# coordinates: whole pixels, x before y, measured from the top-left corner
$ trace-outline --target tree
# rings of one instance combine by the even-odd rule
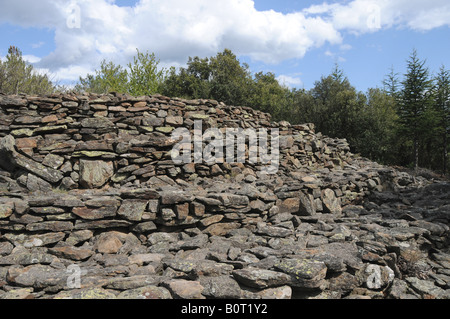
[[[429,70],[425,65],[426,61],[423,61],[418,58],[417,51],[414,49],[407,63],[407,72],[402,83],[403,88],[400,93],[399,98],[398,112],[399,122],[403,133],[411,139],[413,143],[413,161],[414,169],[418,170],[419,158],[420,143],[430,134],[430,129],[434,126],[430,126],[433,118],[429,112],[432,100],[431,97],[432,82],[429,76]]]
[[[434,90],[434,98],[436,111],[438,115],[438,124],[437,133],[441,140],[440,145],[442,157],[442,166],[443,174],[445,175],[447,171],[448,155],[448,149],[450,129],[450,71],[446,70],[444,66],[441,66],[440,70],[435,79],[436,83]]]
[[[186,88],[189,92],[192,97],[197,99],[206,98],[213,98],[211,95],[211,87],[212,67],[210,63],[208,58],[202,59],[198,57],[193,58],[189,57],[188,63],[188,67],[185,73],[189,79],[188,79]]]
[[[33,66],[25,61],[22,56],[22,52],[15,46],[10,46],[5,62],[0,61],[0,92],[7,94],[17,94],[21,93],[30,94],[48,94],[54,91],[54,86],[47,75],[36,72]]]
[[[359,117],[366,101],[364,94],[357,92],[343,72],[337,65],[332,73],[326,77],[322,76],[321,80],[316,82],[311,92],[315,101],[314,110],[311,121],[316,124],[317,130],[322,132],[327,135],[334,137],[347,138],[350,142],[358,136],[358,131],[361,129],[359,121]]]
[[[157,61],[155,55],[147,52],[145,54],[137,50],[137,55],[133,58],[133,63],[129,63],[127,69],[110,61],[103,60],[100,65],[100,69],[95,71],[95,75],[88,74],[85,78],[80,77],[79,82],[76,86],[76,90],[97,93],[101,94],[111,92],[128,93],[135,96],[146,95],[150,95],[158,92],[166,74],[165,69],[158,70],[159,61]]]
[[[367,104],[361,112],[360,120],[361,118],[360,126],[362,130],[357,147],[359,152],[371,159],[386,164],[395,164],[401,155],[398,151],[398,147],[397,143],[402,140],[396,134],[395,130],[397,117],[396,110],[396,100],[392,95],[384,90],[377,88],[370,88],[367,93]]]
[[[208,58],[202,59],[198,57],[189,57],[187,64],[187,68],[180,68],[178,72],[174,67],[170,68],[167,76],[162,86],[162,91],[163,95],[182,97],[189,99],[202,99],[213,98],[211,95],[211,66]]]
[[[115,65],[112,61],[108,62],[105,60],[103,60],[100,65],[100,69],[95,71],[95,75],[88,74],[85,78],[80,77],[79,84],[76,85],[75,89],[79,91],[83,91],[102,94],[112,92],[118,92],[123,93],[127,91],[128,81],[128,73],[123,67],[119,65]]]
[[[399,74],[394,71],[394,67],[392,66],[389,73],[388,73],[383,81],[383,90],[389,95],[395,98],[398,98],[399,90],[400,87]]]
[[[251,106],[264,112],[270,113],[273,116],[274,120],[284,120],[289,119],[293,124],[292,109],[292,96],[291,92],[288,88],[281,85],[276,78],[274,73],[270,72],[266,73],[258,72],[254,76],[250,84],[250,91],[247,99],[248,103],[246,105]]]
[[[230,105],[244,105],[247,100],[251,81],[251,76],[248,65],[246,64],[241,65],[235,54],[233,54],[231,50],[225,49],[222,53],[218,53],[217,56],[210,59],[211,73],[211,78],[210,82],[211,88],[211,96],[218,100]]]
[[[248,65],[240,63],[235,54],[229,49],[225,49],[223,52],[219,53],[214,57],[209,58],[189,57],[187,68],[180,68],[178,74],[173,67],[165,80],[162,91],[167,95],[192,98],[204,98],[215,99],[230,105],[241,105],[252,106],[250,97],[253,80]]]
[[[159,70],[158,67],[160,61],[156,59],[155,54],[147,51],[145,54],[137,50],[137,55],[134,57],[133,62],[128,64],[129,73],[128,84],[128,93],[135,96],[148,95],[154,94],[158,92],[166,74],[164,69]]]

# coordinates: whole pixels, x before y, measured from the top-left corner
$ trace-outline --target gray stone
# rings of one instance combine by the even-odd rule
[[[174,298],[179,299],[206,299],[202,294],[204,288],[199,281],[190,281],[182,279],[174,279],[161,284],[168,289],[172,294]]]
[[[241,299],[241,290],[238,283],[232,278],[228,276],[218,276],[216,277],[202,277],[199,279],[201,284],[204,288],[202,293],[204,296],[219,299]]]
[[[418,293],[423,297],[431,298],[436,299],[449,299],[450,297],[449,292],[435,285],[433,280],[424,280],[414,277],[409,277],[405,279],[414,291]]]
[[[80,159],[80,178],[79,182],[81,186],[90,189],[95,188],[99,188],[106,184],[109,179],[114,175],[114,167],[113,162],[107,162],[99,160],[90,160]]]
[[[300,200],[299,205],[299,209],[298,211],[299,215],[311,216],[316,214],[316,207],[313,196],[309,194],[305,194],[301,191],[299,196]]]
[[[342,214],[342,209],[339,200],[335,195],[334,191],[330,189],[326,189],[322,191],[322,199],[324,212],[333,214],[338,215]]]
[[[246,286],[251,287],[262,289],[271,287],[282,286],[287,284],[291,282],[291,277],[283,272],[278,272],[270,270],[261,269],[253,268],[249,268],[245,269],[239,269],[233,271],[233,275],[236,280]]]
[[[0,257],[0,265],[24,265],[45,264],[49,264],[54,260],[53,256],[42,251],[41,252],[35,251],[37,252],[33,252],[23,247],[19,247],[19,249],[13,250],[10,255],[4,257]]]
[[[48,182],[53,183],[57,183],[64,177],[62,172],[45,166],[17,152],[14,147],[15,143],[15,139],[10,135],[8,135],[0,140],[0,166],[8,170],[12,170],[16,166],[24,169],[40,177]]]
[[[64,157],[53,154],[48,154],[44,159],[42,163],[44,165],[54,169],[58,169],[64,162]]]
[[[66,291],[62,291],[55,295],[53,299],[79,299],[84,300],[95,299],[93,300],[102,299],[116,299],[116,295],[113,293],[105,289],[97,287],[89,288],[77,289]]]
[[[292,286],[301,288],[316,289],[323,289],[324,287],[327,268],[324,262],[308,259],[284,259],[274,265],[275,268],[282,271],[290,276],[291,279],[289,283]]]
[[[58,221],[46,221],[42,222],[29,224],[26,226],[26,230],[29,231],[48,231],[55,232],[64,231],[68,231],[72,230],[74,226],[72,222]]]
[[[100,117],[96,118],[87,118],[81,121],[81,126],[85,128],[112,128],[115,126],[113,122],[112,122],[106,118]]]
[[[41,178],[38,177],[33,174],[29,173],[27,176],[27,189],[32,192],[44,192],[46,193],[51,191],[52,189],[52,185]]]
[[[22,269],[18,269],[10,268],[8,272],[8,277],[11,282],[23,287],[45,288],[51,286],[57,286],[64,287],[67,283],[67,279],[68,275],[65,270],[56,269],[48,265],[31,265]]]
[[[6,201],[2,200],[1,202],[0,200],[0,219],[5,219],[9,217],[13,214],[14,210],[14,202],[12,201]]]
[[[123,201],[121,206],[117,212],[117,215],[122,217],[130,221],[141,221],[143,215],[145,210],[148,203],[148,201],[146,200],[138,200],[134,199],[130,200],[127,199]]]
[[[172,299],[170,292],[166,288],[162,287],[152,286],[147,286],[145,287],[137,288],[124,291],[117,296],[117,299]]]
[[[263,235],[265,235],[271,237],[285,237],[289,236],[293,234],[293,230],[287,229],[283,227],[272,226],[268,225],[262,222],[257,224],[257,228],[256,233]]]

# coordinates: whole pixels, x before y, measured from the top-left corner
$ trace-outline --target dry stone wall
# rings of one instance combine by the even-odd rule
[[[273,123],[269,115],[246,107],[228,106],[213,100],[185,100],[157,95],[140,97],[116,94],[100,95],[55,94],[48,96],[0,96],[0,298],[305,298],[421,298],[426,297],[445,298],[449,297],[448,248],[448,183],[428,186],[428,182],[377,164],[352,154],[346,141],[327,137],[315,132],[313,124],[293,125],[286,122]],[[263,174],[261,165],[247,160],[243,163],[198,163],[176,164],[171,157],[171,151],[178,141],[171,136],[174,130],[183,126],[193,135],[195,121],[201,121],[203,130],[210,128],[279,129],[279,171],[274,175]],[[423,193],[416,189],[425,186]]]
[[[28,188],[33,192],[36,187],[69,189],[82,188],[99,188],[104,186],[143,185],[155,176],[168,176],[172,178],[194,179],[198,176],[237,175],[246,169],[246,173],[254,175],[257,166],[248,162],[234,165],[228,163],[211,165],[174,165],[169,152],[177,141],[171,139],[171,134],[177,127],[185,127],[193,132],[194,121],[202,121],[203,130],[211,127],[220,128],[264,128],[275,127],[280,130],[280,143],[282,156],[281,169],[304,166],[332,168],[343,165],[348,155],[349,147],[345,140],[330,140],[314,134],[314,126],[310,124],[290,126],[288,122],[270,123],[270,115],[244,107],[230,107],[212,100],[201,100],[189,101],[158,96],[134,98],[129,96],[114,95],[90,96],[58,95],[47,97],[1,97],[0,102],[2,114],[0,124],[0,137],[9,136],[2,144],[2,166],[7,168],[13,166],[22,168],[34,177]],[[22,184],[28,182],[27,176],[21,176],[19,180]]]

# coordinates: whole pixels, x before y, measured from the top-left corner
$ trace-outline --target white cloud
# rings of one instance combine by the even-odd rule
[[[309,16],[320,15],[325,19],[332,22],[333,26],[338,30],[343,31],[348,31],[355,34],[361,34],[369,32],[375,32],[380,29],[393,27],[406,28],[419,31],[426,31],[437,27],[446,26],[450,26],[450,4],[448,0],[354,0],[343,4],[337,3],[330,4],[325,3],[307,8],[302,11]]]
[[[303,85],[303,81],[300,78],[287,75],[281,75],[276,78],[280,85],[284,85],[291,88],[297,87],[297,88]]]
[[[75,72],[92,72],[103,58],[125,65],[135,54],[137,48],[154,52],[164,65],[183,65],[189,56],[211,56],[227,47],[239,55],[245,55],[262,62],[277,63],[287,59],[301,58],[311,50],[328,44],[338,45],[341,52],[352,48],[344,43],[345,32],[357,34],[376,32],[381,28],[399,27],[422,31],[450,24],[450,3],[446,0],[357,0],[311,6],[301,11],[285,14],[271,10],[267,11],[257,11],[252,0],[164,0],[141,0],[133,7],[118,7],[113,0],[1,0],[0,21],[25,27],[51,28],[55,33],[55,50],[37,63],[37,67],[48,70],[66,79],[78,79],[79,73],[75,77]],[[285,78],[286,83],[295,79]]]
[[[41,61],[41,58],[33,55],[23,55],[23,60],[27,62],[32,64],[37,63]]]
[[[65,67],[59,69],[55,72],[50,72],[50,77],[55,79],[57,82],[59,79],[63,79],[66,81],[71,82],[75,82],[79,80],[80,75],[84,75],[88,73],[92,73],[92,69],[91,66],[75,65],[71,66]]]

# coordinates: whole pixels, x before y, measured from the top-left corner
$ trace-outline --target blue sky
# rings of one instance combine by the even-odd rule
[[[1,0],[0,5],[0,58],[6,56],[9,45],[16,45],[21,49],[26,59],[42,72],[48,72],[52,78],[62,84],[74,84],[78,78],[94,71],[103,58],[124,65],[131,60],[137,50],[155,52],[162,66],[184,66],[190,56],[210,57],[228,47],[239,56],[240,61],[248,63],[253,72],[274,72],[281,82],[291,87],[310,89],[322,75],[328,75],[337,62],[358,90],[365,91],[371,87],[379,87],[384,77],[392,66],[396,72],[403,74],[406,69],[406,61],[413,49],[417,50],[419,57],[426,60],[431,72],[437,72],[442,64],[450,69],[450,2],[446,0],[354,0],[350,1],[226,0],[44,0]]]

